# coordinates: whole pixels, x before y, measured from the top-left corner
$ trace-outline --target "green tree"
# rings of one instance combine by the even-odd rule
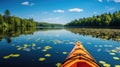
[[[16,17],[15,18],[15,27],[20,27],[21,25],[20,18]]]
[[[10,17],[10,11],[9,10],[5,10],[4,14],[6,14],[3,16],[7,17]]]
[[[0,23],[1,27],[4,22],[3,16],[0,14]]]
[[[101,15],[91,17],[85,18],[81,18],[78,20],[74,20],[69,23],[66,24],[66,26],[77,26],[75,25],[82,26],[120,26],[120,11],[116,11],[118,12],[114,12],[113,14],[109,13],[105,13]]]
[[[8,23],[10,23],[10,11],[9,10],[5,10],[4,15],[4,19],[5,17],[4,21]]]

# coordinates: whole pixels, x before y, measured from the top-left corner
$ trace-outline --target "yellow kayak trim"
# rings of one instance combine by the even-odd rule
[[[96,63],[95,59],[89,54],[89,53],[83,46],[80,42],[77,42],[75,46],[71,52],[68,56],[65,61],[61,66],[62,67],[100,67],[100,65]]]

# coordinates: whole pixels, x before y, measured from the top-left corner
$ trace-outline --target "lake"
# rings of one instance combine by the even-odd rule
[[[77,41],[83,42],[82,43],[83,45],[88,51],[96,60],[101,66],[102,67],[120,67],[120,29],[100,29],[93,28],[95,29],[89,28],[64,28],[60,29],[58,28],[54,29],[44,28],[21,28],[9,29],[3,28],[5,29],[0,29],[0,65],[3,67],[9,66],[12,67],[16,67],[20,66],[23,67],[27,66],[34,67],[59,67],[60,63],[64,62],[65,59],[69,53],[70,53],[74,46]],[[109,66],[105,66],[105,64],[107,65]]]

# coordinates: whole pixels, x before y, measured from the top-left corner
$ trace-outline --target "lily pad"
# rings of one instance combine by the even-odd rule
[[[61,63],[56,63],[56,67],[60,67],[61,65]]]
[[[22,47],[18,47],[20,48],[17,48],[17,50],[22,50]]]
[[[45,52],[48,50],[44,49],[41,51]]]
[[[104,61],[99,61],[99,63],[103,64],[107,63]]]
[[[112,53],[113,51],[113,53],[118,51],[114,50],[111,50]]]
[[[108,53],[111,55],[115,55],[115,53]]]
[[[47,50],[53,48],[50,46],[46,46],[43,48]]]
[[[45,61],[45,58],[39,58],[39,61]]]
[[[63,52],[63,54],[67,54],[67,52]]]
[[[103,64],[103,66],[108,67],[112,66],[111,65],[106,63],[107,64]]]
[[[2,58],[7,59],[11,58],[9,57],[11,56],[5,56]]]
[[[112,66],[104,61],[99,61],[99,63],[100,63],[105,67],[109,67]]]
[[[37,45],[33,43],[32,46],[33,47],[35,47]]]
[[[50,54],[45,54],[46,57],[50,57],[52,55]]]
[[[11,57],[19,57],[21,55],[19,54],[10,54]]]
[[[113,57],[114,60],[120,60],[120,58],[118,57]]]
[[[19,57],[21,55],[19,54],[11,54],[3,57],[4,59],[8,59],[14,57]]]
[[[23,48],[27,48],[29,46],[26,44],[24,44]]]
[[[120,67],[120,65],[115,65],[115,67]]]

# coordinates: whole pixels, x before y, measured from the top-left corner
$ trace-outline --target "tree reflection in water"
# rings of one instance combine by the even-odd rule
[[[97,28],[99,29],[95,28],[67,28],[67,30],[72,32],[76,34],[85,35],[91,35],[93,37],[99,38],[107,40],[110,40],[111,39],[115,41],[120,41],[120,29],[103,29]]]
[[[0,28],[0,42],[3,38],[4,39],[8,42],[6,43],[11,43],[12,39],[11,41],[11,37],[17,37],[24,34],[26,35],[27,34],[33,34],[34,31],[35,33],[36,29],[37,28],[31,27],[27,28],[29,27],[25,28],[27,27],[21,28],[22,27],[18,27],[16,28]]]

